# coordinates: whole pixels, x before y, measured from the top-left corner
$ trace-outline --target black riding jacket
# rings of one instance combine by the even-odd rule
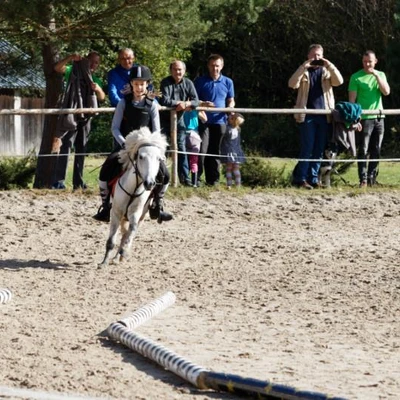
[[[123,118],[121,124],[120,131],[125,138],[129,133],[142,127],[147,126],[152,132],[152,123],[150,113],[152,107],[153,99],[147,98],[146,96],[144,107],[137,107],[132,104],[132,94],[125,95],[125,108]]]

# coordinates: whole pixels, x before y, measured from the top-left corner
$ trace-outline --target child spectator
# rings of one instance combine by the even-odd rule
[[[198,153],[196,154],[188,154],[189,168],[191,175],[191,182],[194,187],[198,187],[198,162],[201,142],[202,140],[199,133],[199,118],[204,124],[207,120],[207,114],[203,111],[192,110],[190,111],[185,111],[183,115],[183,119],[186,129],[186,150],[190,153]]]
[[[234,180],[236,186],[241,186],[241,181],[240,164],[246,161],[241,146],[240,126],[245,122],[243,115],[239,113],[232,113],[228,118],[227,130],[221,141],[221,162],[225,164],[227,185],[228,189],[230,189]]]

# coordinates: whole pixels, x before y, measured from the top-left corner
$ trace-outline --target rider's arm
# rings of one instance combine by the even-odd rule
[[[159,110],[156,102],[153,101],[153,103],[150,111],[150,115],[152,122],[152,126],[153,132],[162,130],[161,129],[159,113]]]

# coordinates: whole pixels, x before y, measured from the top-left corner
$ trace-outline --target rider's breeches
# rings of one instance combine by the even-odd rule
[[[103,164],[100,171],[99,178],[100,181],[110,182],[111,181],[121,173],[122,169],[122,163],[121,165],[118,159],[119,151],[122,148],[118,147],[120,148],[115,148],[112,153],[109,154],[109,155]]]

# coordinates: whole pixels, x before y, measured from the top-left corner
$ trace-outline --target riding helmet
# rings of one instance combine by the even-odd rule
[[[152,77],[150,70],[147,66],[141,65],[136,65],[131,68],[130,73],[130,80],[140,80],[149,81],[153,78]]]

